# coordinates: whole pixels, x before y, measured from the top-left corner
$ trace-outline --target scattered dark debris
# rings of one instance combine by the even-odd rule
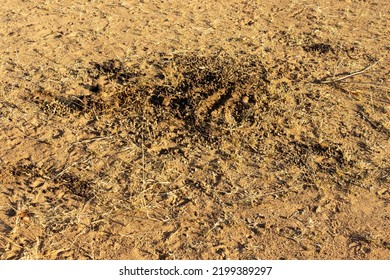
[[[322,43],[313,43],[313,44],[305,46],[302,48],[307,52],[316,52],[321,54],[325,54],[331,51],[333,51],[333,47],[332,49],[331,45]]]
[[[11,208],[7,210],[6,211],[6,215],[9,217],[13,217],[17,215],[17,213],[15,209]]]
[[[72,174],[68,173],[65,173],[60,176],[54,179],[54,183],[59,184],[59,185],[64,187],[68,190],[73,194],[84,199],[86,202],[95,196],[92,182],[83,180],[76,176]]]

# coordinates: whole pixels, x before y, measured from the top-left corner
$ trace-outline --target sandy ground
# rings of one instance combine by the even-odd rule
[[[384,0],[372,1],[222,1],[60,0],[3,0],[0,10],[0,259],[390,259],[389,159],[390,152],[389,81],[390,2]]]

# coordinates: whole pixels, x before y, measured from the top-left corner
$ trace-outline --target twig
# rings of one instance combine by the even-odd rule
[[[1,238],[5,240],[15,246],[19,248],[23,249],[23,247],[19,245],[6,236],[1,233],[0,239]]]
[[[342,63],[344,59],[344,58],[338,63],[337,64],[335,67],[332,79],[334,80],[336,77],[336,73],[339,67]]]
[[[318,84],[328,84],[338,82],[346,79],[351,77],[359,75],[365,72],[369,69],[376,65],[381,60],[377,60],[376,62],[370,65],[369,65],[361,70],[354,72],[351,73],[338,78],[334,78],[336,77],[334,75],[333,78],[329,80],[327,78],[329,77],[323,78],[325,79],[317,80],[313,81],[313,83]]]
[[[356,110],[356,111],[361,118],[366,121],[370,124],[372,128],[377,129],[378,129],[378,126],[374,123],[365,115],[360,111]]]

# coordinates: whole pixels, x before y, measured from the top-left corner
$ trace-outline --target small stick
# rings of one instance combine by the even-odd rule
[[[19,245],[6,236],[2,234],[1,235],[0,237],[7,241],[13,245],[19,248],[23,249],[23,247]]]
[[[354,72],[338,78],[333,77],[331,80],[316,80],[312,83],[319,84],[328,84],[333,83],[344,80],[351,77],[358,75],[359,75],[365,72],[369,69],[376,65],[378,62],[379,64],[379,60],[374,63],[370,65],[369,65],[361,70]]]

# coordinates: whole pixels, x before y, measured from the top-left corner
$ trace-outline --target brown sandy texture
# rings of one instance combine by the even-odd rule
[[[388,1],[250,1],[227,0],[223,1],[60,0],[44,1],[3,0],[0,10],[0,259],[390,259],[390,239],[389,182],[390,164],[389,69],[390,7]]]

